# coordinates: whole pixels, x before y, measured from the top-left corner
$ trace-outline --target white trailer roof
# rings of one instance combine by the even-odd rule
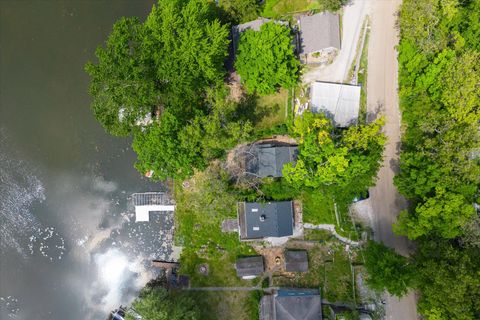
[[[347,127],[358,122],[360,102],[360,86],[321,82],[313,82],[311,90],[311,111],[315,113],[324,112],[328,118],[332,119],[336,127]]]

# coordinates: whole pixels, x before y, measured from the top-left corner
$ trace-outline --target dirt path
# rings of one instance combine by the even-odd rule
[[[398,71],[397,54],[394,48],[398,41],[397,31],[395,29],[395,14],[401,2],[400,0],[388,0],[372,2],[371,14],[372,20],[369,46],[368,67],[368,112],[375,112],[379,105],[386,117],[386,124],[384,130],[388,138],[385,154],[384,164],[378,174],[378,180],[376,186],[370,190],[370,194],[374,217],[374,227],[376,239],[395,249],[399,254],[408,255],[412,248],[406,238],[397,236],[392,232],[392,225],[395,221],[400,211],[406,208],[407,204],[404,198],[400,196],[393,184],[393,178],[398,169],[398,163],[400,140],[400,124],[401,118],[398,103],[398,94],[397,90],[398,84],[397,75]],[[396,320],[400,319],[411,320],[417,319],[415,295],[412,293],[401,299],[387,297],[386,313],[387,319]]]

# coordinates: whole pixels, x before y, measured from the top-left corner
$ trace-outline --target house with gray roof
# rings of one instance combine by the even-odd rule
[[[298,288],[292,289],[285,289],[281,288],[273,295],[266,295],[262,297],[260,304],[260,320],[322,320],[322,306],[320,292],[318,289],[302,289]]]
[[[246,257],[237,259],[235,267],[238,277],[245,279],[252,279],[260,275],[264,272],[264,265],[263,256],[252,256],[250,257]]]
[[[284,254],[285,262],[285,270],[288,272],[307,272],[308,270],[308,258],[307,251],[303,250],[286,250]]]
[[[246,163],[245,166],[247,172],[255,175],[261,178],[268,177],[283,177],[282,170],[284,165],[291,162],[296,162],[298,155],[298,146],[277,146],[270,144],[261,144],[254,146],[249,154],[245,159]]]
[[[298,19],[299,31],[298,52],[303,63],[307,62],[311,59],[313,54],[328,51],[339,50],[341,46],[339,15],[328,12],[324,12],[312,15],[303,15]]]
[[[294,225],[294,216],[293,201],[280,201],[276,202],[261,203],[255,202],[238,202],[238,212],[239,230],[240,240],[253,240],[271,237],[287,237],[293,235]]]

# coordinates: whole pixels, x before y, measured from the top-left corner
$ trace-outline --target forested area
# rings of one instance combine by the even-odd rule
[[[281,87],[290,87],[296,84],[300,65],[292,50],[290,30],[270,23],[259,32],[250,31],[241,37],[237,67],[244,78],[248,93],[235,98],[230,97],[230,88],[224,83],[227,73],[225,65],[229,50],[231,22],[240,20],[239,13],[244,6],[258,12],[248,1],[229,5],[225,0],[220,8],[210,1],[202,0],[160,0],[142,24],[137,17],[123,18],[116,22],[104,46],[99,46],[96,51],[97,63],[88,62],[84,68],[91,78],[90,93],[93,97],[92,109],[96,118],[110,134],[121,136],[133,136],[133,148],[138,156],[136,167],[141,173],[151,173],[153,179],[162,180],[169,178],[183,179],[192,175],[195,169],[203,170],[211,160],[218,158],[238,143],[252,138],[253,125],[262,119],[255,110],[258,94],[273,93]],[[266,59],[252,59],[249,47],[260,42],[266,44],[270,49],[261,51]]]
[[[394,229],[398,233],[418,242],[417,253],[399,269],[398,261],[387,263],[380,270],[370,267],[375,286],[382,286],[394,294],[402,294],[408,286],[419,289],[420,295],[418,310],[428,319],[480,319],[480,227],[478,214],[474,204],[479,202],[480,166],[479,162],[480,84],[480,1],[436,0],[405,0],[400,12],[399,79],[399,91],[404,130],[400,160],[400,172],[394,180],[399,190],[410,202],[409,210],[402,212]],[[365,256],[379,257],[377,248],[370,244]],[[401,275],[400,289],[391,278],[392,269]],[[389,252],[385,247],[383,257],[388,261]]]
[[[248,29],[241,34],[236,56],[235,67],[249,93],[257,92],[262,95],[273,93],[281,87],[291,88],[297,83],[299,76],[300,63],[294,53],[293,38],[290,27],[273,22],[269,22],[261,26],[259,31]]]
[[[295,117],[291,135],[299,141],[299,155],[296,164],[289,163],[284,166],[283,173],[286,182],[299,190],[326,188],[338,199],[344,198],[346,203],[350,203],[354,197],[359,195],[375,184],[375,177],[380,165],[386,139],[381,131],[384,121],[383,117],[369,124],[351,126],[347,129],[334,128],[332,121],[322,114],[315,114],[309,111],[305,111],[302,116]]]

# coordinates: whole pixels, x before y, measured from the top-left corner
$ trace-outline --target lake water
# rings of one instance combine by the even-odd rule
[[[0,4],[0,234],[1,238],[0,281],[0,319],[22,319],[33,320],[56,319],[105,319],[108,310],[132,298],[150,275],[142,262],[153,257],[166,258],[170,252],[162,250],[162,239],[157,236],[156,224],[139,225],[131,222],[131,212],[127,199],[134,192],[163,190],[163,185],[150,183],[133,169],[135,158],[128,139],[116,138],[107,135],[93,117],[89,109],[90,99],[87,90],[89,80],[83,69],[85,62],[92,58],[96,46],[104,41],[114,21],[122,16],[136,15],[144,18],[151,8],[153,1],[133,0],[10,1],[2,0]]]

